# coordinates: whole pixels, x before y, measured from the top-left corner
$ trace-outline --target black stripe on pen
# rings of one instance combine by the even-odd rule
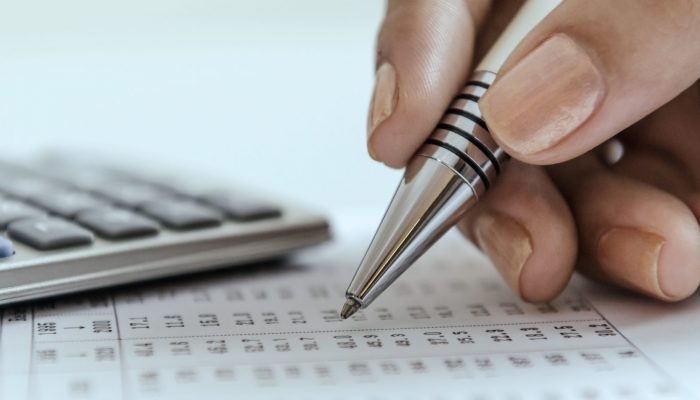
[[[444,114],[452,114],[461,116],[466,118],[472,121],[477,124],[481,127],[488,132],[487,126],[484,120],[477,116],[467,111],[461,109],[455,108],[449,108]]]
[[[456,99],[460,99],[473,101],[478,103],[480,97],[476,96],[472,94],[466,93],[461,93],[454,98]]]
[[[463,161],[469,165],[479,176],[482,180],[486,189],[489,189],[490,185],[488,178],[479,165],[468,156],[461,151],[455,147],[441,141],[434,139],[430,138],[424,143],[434,145],[442,148],[452,153],[457,156]]]
[[[435,128],[439,129],[443,129],[454,133],[464,138],[469,141],[485,154],[489,159],[493,165],[495,169],[497,175],[500,174],[500,166],[497,160],[493,154],[490,149],[477,138],[469,133],[455,126],[449,124],[441,123]]]
[[[473,80],[471,80],[466,83],[466,86],[472,85],[481,87],[485,89],[487,89],[491,86],[489,84],[479,81]]]

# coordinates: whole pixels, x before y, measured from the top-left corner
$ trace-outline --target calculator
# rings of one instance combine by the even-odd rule
[[[329,225],[323,216],[297,204],[239,186],[175,172],[133,171],[125,166],[60,155],[42,156],[31,162],[0,162],[0,305],[60,294],[249,263],[283,256],[297,249],[330,239]]]

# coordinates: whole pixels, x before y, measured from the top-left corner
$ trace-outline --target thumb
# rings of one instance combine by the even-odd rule
[[[570,0],[564,2],[547,16],[518,46],[503,66],[496,81],[479,102],[480,109],[496,141],[513,157],[531,164],[552,164],[575,158],[610,138],[672,99],[696,81],[700,75],[700,0],[666,2],[629,0]]]

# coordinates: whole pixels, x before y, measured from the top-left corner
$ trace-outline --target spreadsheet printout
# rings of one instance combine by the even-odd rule
[[[455,235],[449,235],[402,277],[372,305],[344,322],[338,314],[346,286],[364,249],[361,245],[335,244],[278,264],[263,264],[243,270],[229,270],[71,296],[3,309],[0,330],[0,394],[2,399],[182,399],[209,398],[306,399],[667,399],[693,398],[693,389],[654,359],[609,318],[581,285],[573,285],[550,304],[530,304],[519,300],[480,254]],[[649,315],[644,313],[629,325],[636,336]],[[632,299],[634,310],[658,307],[655,303]],[[617,301],[613,298],[601,303],[603,309]]]

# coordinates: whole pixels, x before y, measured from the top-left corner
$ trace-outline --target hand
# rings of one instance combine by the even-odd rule
[[[525,38],[507,60],[494,84],[478,104],[495,139],[514,159],[491,190],[460,224],[462,231],[490,257],[508,283],[527,301],[550,301],[565,287],[576,265],[585,275],[667,301],[677,301],[694,293],[700,281],[700,86],[700,0],[654,1],[626,0],[569,0],[562,3]],[[392,167],[402,167],[432,131],[455,94],[462,88],[479,53],[487,48],[520,5],[513,1],[460,0],[391,0],[378,38],[376,84],[368,120],[370,156]],[[624,156],[612,166],[602,161],[600,145],[614,137],[626,146]]]

